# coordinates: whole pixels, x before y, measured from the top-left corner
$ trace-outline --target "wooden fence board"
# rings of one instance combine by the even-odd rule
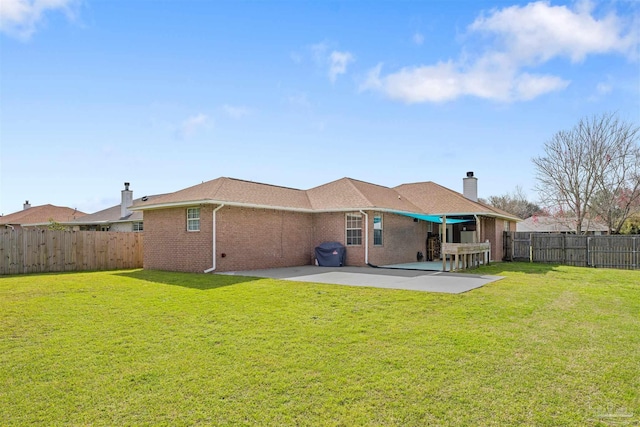
[[[5,229],[0,231],[0,275],[46,272],[105,270],[128,268],[141,268],[143,264],[143,237],[141,233],[88,231],[30,230],[19,230]]]
[[[505,254],[508,248],[511,255],[504,258],[508,260],[524,260],[523,255],[525,251],[521,246],[518,250],[520,255],[516,257],[516,245],[526,246],[526,251],[532,253],[528,258],[533,262],[560,264],[576,266],[588,266],[601,268],[640,269],[640,236],[630,235],[615,235],[593,236],[552,233],[531,233],[505,232],[504,241]],[[524,233],[529,236],[525,240]]]

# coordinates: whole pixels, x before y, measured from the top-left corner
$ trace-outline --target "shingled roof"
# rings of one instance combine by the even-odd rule
[[[130,209],[134,211],[207,203],[313,212],[345,211],[362,209],[440,215],[449,215],[478,214],[515,219],[519,219],[511,214],[467,199],[461,194],[431,182],[407,184],[391,188],[349,178],[344,178],[306,190],[289,188],[225,177],[221,177],[175,192],[144,201],[140,199],[136,200]]]
[[[46,205],[34,206],[28,208],[11,214],[5,215],[0,217],[0,225],[17,225],[41,223],[46,223],[52,220],[58,222],[66,222],[86,215],[85,213],[68,207],[63,207],[47,204]]]
[[[185,205],[203,203],[224,203],[263,207],[295,209],[300,210],[312,210],[311,205],[305,191],[296,189],[224,177],[216,179],[146,201],[135,201],[131,210],[146,209],[176,205]]]
[[[457,214],[494,216],[507,218],[517,220],[521,219],[515,215],[488,205],[479,202],[475,202],[465,197],[461,194],[433,182],[429,181],[416,183],[404,184],[393,188],[400,194],[410,200],[417,205],[420,210],[435,215],[448,215]]]
[[[419,212],[419,208],[412,203],[404,199],[394,189],[349,178],[344,178],[307,190],[313,209],[319,211],[353,209],[385,209],[410,212]]]
[[[121,222],[132,222],[143,221],[143,211],[136,211],[124,217],[121,217],[121,204],[118,204],[109,208],[90,214],[85,215],[79,218],[70,221],[68,225],[76,225],[95,224]],[[145,196],[144,198],[147,201],[153,201],[165,195]],[[140,198],[133,200],[133,203],[142,202],[143,198]]]

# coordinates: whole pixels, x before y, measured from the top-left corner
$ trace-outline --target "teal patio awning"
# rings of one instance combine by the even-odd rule
[[[392,211],[392,213],[396,214],[410,217],[430,222],[437,223],[442,223],[442,216],[419,214],[406,212],[396,211]],[[474,220],[455,219],[451,219],[447,218],[447,224],[453,224],[457,223],[470,222]]]

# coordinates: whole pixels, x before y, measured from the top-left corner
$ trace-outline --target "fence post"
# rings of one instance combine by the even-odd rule
[[[591,266],[590,253],[590,243],[591,237],[587,237],[586,248],[586,267]]]
[[[530,243],[529,248],[529,253],[530,263],[533,263],[533,233],[530,233],[529,240]]]
[[[511,251],[510,255],[511,257],[511,261],[514,261],[515,253],[515,242],[516,232],[514,231],[510,233]]]

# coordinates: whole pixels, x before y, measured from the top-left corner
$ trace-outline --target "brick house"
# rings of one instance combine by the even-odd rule
[[[427,236],[442,234],[441,218],[446,217],[446,240],[453,243],[465,238],[471,241],[491,241],[494,260],[502,258],[502,230],[515,228],[516,217],[477,202],[476,178],[471,174],[464,179],[473,181],[464,195],[430,182],[407,184],[391,188],[348,178],[344,178],[307,190],[301,190],[223,177],[146,201],[138,200],[130,207],[130,211],[143,211],[145,223],[144,268],[175,271],[199,272],[247,270],[312,264],[314,248],[325,241],[339,241],[347,247],[346,265],[382,265],[415,262],[418,252],[427,253]]]

